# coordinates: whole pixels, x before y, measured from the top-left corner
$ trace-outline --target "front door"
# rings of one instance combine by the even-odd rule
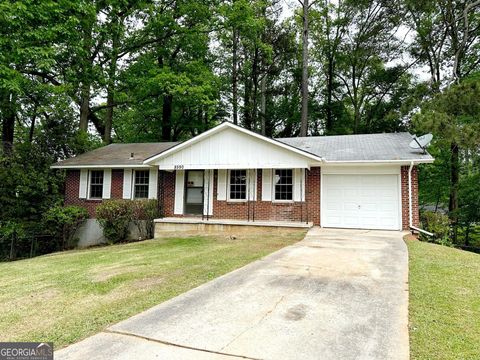
[[[203,215],[203,200],[204,178],[204,170],[187,170],[185,179],[186,181],[185,212],[185,215]]]

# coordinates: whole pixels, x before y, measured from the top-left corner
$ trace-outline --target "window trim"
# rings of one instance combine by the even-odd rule
[[[226,197],[227,202],[238,203],[244,203],[248,201],[249,187],[249,183],[248,178],[249,174],[247,169],[228,169],[227,174],[227,199]],[[232,199],[231,196],[231,186],[230,188],[231,182],[231,172],[232,170],[236,170],[236,171],[240,170],[245,171],[246,176],[245,189],[245,199]]]
[[[279,168],[277,169],[273,169],[272,174],[272,202],[275,203],[294,203],[295,201],[295,172],[293,168]],[[276,187],[275,181],[276,171],[279,170],[290,170],[292,173],[292,198],[291,200],[287,199],[277,199],[276,196],[277,195],[275,187]]]
[[[144,200],[149,199],[150,189],[150,173],[149,169],[135,169],[132,173],[132,180],[131,199],[133,199]],[[147,187],[147,193],[146,197],[136,197],[135,193],[136,181],[136,173],[139,171],[143,171],[147,172],[148,179],[147,184],[138,184],[141,185],[146,185]]]
[[[92,169],[88,170],[87,184],[87,188],[88,192],[87,200],[99,201],[103,200],[103,194],[105,183],[105,171],[102,169]],[[94,171],[97,171],[102,172],[102,193],[100,197],[92,197],[91,195],[92,175]]]

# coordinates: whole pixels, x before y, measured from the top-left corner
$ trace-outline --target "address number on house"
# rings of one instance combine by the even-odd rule
[[[174,169],[177,170],[183,170],[184,169],[184,165],[174,165]]]

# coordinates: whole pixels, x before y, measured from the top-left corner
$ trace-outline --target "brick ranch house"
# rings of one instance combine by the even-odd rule
[[[408,147],[413,137],[407,133],[304,137],[271,139],[227,122],[225,122],[185,142],[171,143],[112,144],[55,164],[51,168],[66,169],[65,204],[85,206],[92,217],[80,240],[85,245],[101,241],[101,232],[95,220],[95,207],[105,199],[134,199],[143,198],[158,199],[164,217],[156,220],[156,230],[205,229],[209,226],[223,227],[244,225],[306,227],[315,225],[324,227],[405,230],[419,223],[417,165],[435,160],[428,154]]]

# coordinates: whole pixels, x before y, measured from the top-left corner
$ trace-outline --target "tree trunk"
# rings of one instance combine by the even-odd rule
[[[237,125],[238,123],[238,67],[237,69],[238,63],[238,30],[234,27],[232,34],[232,92],[232,96],[233,118],[233,123]]]
[[[172,108],[173,96],[171,95],[164,95],[163,97],[162,116],[162,140],[166,141],[170,141],[171,140],[172,132],[172,125],[171,121],[172,113]]]
[[[13,150],[14,134],[15,120],[14,95],[7,92],[3,97],[1,105],[2,115],[2,142],[3,152],[5,156],[10,156]]]
[[[261,134],[265,136],[266,134],[266,75],[265,73],[261,81],[261,94],[260,109],[261,129]]]
[[[82,85],[81,89],[80,106],[80,117],[79,130],[85,132],[89,131],[88,130],[89,106],[90,100],[90,84],[87,84],[85,81]]]
[[[252,128],[251,104],[251,100],[252,82],[249,76],[245,76],[244,93],[244,101],[243,108],[244,106],[243,113],[244,113],[243,118],[243,124],[245,128],[251,130]]]
[[[81,74],[79,74],[81,77],[80,100],[80,114],[79,131],[88,132],[88,123],[90,110],[89,109],[90,100],[91,80],[93,73],[92,65],[93,65],[92,53],[93,41],[92,33],[93,29],[93,20],[90,19],[84,29],[82,46],[84,53],[81,63]]]
[[[109,144],[111,143],[111,137],[113,117],[114,107],[114,98],[115,84],[119,46],[120,29],[119,28],[120,24],[117,18],[113,26],[115,26],[112,38],[112,52],[110,62],[109,73],[109,77],[107,87],[107,107],[106,111],[104,125],[105,123],[104,139],[104,143]]]
[[[458,194],[459,172],[459,149],[457,143],[451,143],[450,178],[450,188],[449,209],[449,213],[453,228],[453,240],[455,243],[457,239],[458,215],[457,213],[458,209]]]
[[[301,104],[301,121],[300,136],[306,136],[308,131],[308,44],[309,24],[308,20],[309,16],[308,14],[309,8],[309,0],[303,0],[303,22],[302,45],[303,45],[302,52],[302,74],[301,93],[302,97]]]
[[[353,96],[352,101],[354,109],[354,134],[358,134],[359,130],[360,122],[360,116],[358,96],[358,92],[356,76],[356,66],[352,66],[352,86]]]
[[[334,60],[331,56],[328,58],[327,89],[327,95],[326,118],[326,128],[328,134],[333,130],[333,113],[332,108],[333,88],[334,84],[333,80],[334,74]]]
[[[256,130],[258,129],[257,118],[257,113],[258,109],[257,109],[258,87],[258,76],[259,70],[258,72],[259,62],[259,50],[257,46],[255,46],[254,56],[252,70],[253,88],[253,92],[252,115],[252,130]]]
[[[33,141],[34,132],[36,124],[37,110],[37,106],[35,103],[34,108],[34,112],[32,116],[31,121],[29,132],[29,143],[32,143]]]

